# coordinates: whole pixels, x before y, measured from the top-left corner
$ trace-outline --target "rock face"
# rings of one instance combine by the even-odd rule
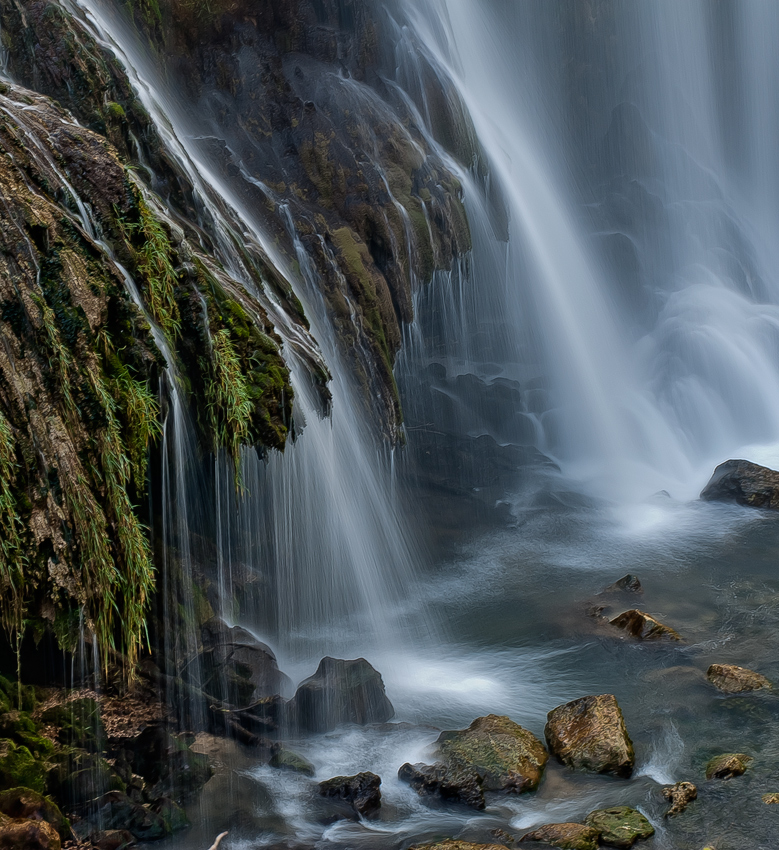
[[[344,723],[363,725],[386,722],[394,715],[394,709],[386,694],[381,676],[365,659],[343,660],[326,657],[321,661],[315,674],[301,683],[289,705],[290,716],[293,722],[302,729],[313,732],[329,731]]]
[[[713,758],[706,764],[706,779],[729,779],[744,774],[753,760],[753,758],[743,753],[726,753]]]
[[[706,677],[713,685],[723,692],[731,694],[772,688],[771,682],[765,677],[749,669],[733,665],[717,664],[712,664],[707,671]]]
[[[697,787],[692,783],[684,781],[663,788],[663,795],[671,804],[669,810],[665,813],[665,817],[672,817],[685,811],[689,804],[697,798]]]
[[[516,793],[534,790],[539,784],[549,755],[542,743],[531,733],[505,716],[489,715],[475,719],[466,730],[442,732],[437,741],[437,754],[441,762],[453,770],[470,770],[482,777],[482,788],[487,791],[506,791]]]
[[[0,815],[0,850],[60,850],[61,845],[60,838],[56,830],[47,821],[35,820],[13,819]]]
[[[239,627],[230,627],[220,619],[216,618],[205,623],[201,629],[203,650],[198,659],[198,663],[189,668],[197,671],[196,678],[190,678],[191,683],[206,693],[220,700],[239,707],[249,706],[263,698],[270,698],[283,692],[293,685],[288,677],[279,670],[275,655],[269,647],[259,641],[248,631]]]
[[[363,772],[353,776],[341,776],[332,778],[319,784],[319,793],[322,797],[347,803],[361,817],[371,817],[377,814],[381,805],[380,777],[370,772]]]
[[[593,811],[585,819],[585,824],[593,828],[598,832],[600,843],[617,848],[630,848],[637,840],[647,838],[654,834],[655,830],[647,819],[641,813],[634,809],[626,806],[621,806]]]
[[[542,826],[524,835],[519,841],[524,842],[532,841],[549,845],[567,850],[597,850],[599,832],[586,824],[574,823],[555,823]]]
[[[745,460],[728,460],[716,468],[710,480],[700,495],[701,500],[730,502],[745,506],[775,510],[779,510],[779,472]]]
[[[621,614],[610,621],[612,625],[622,630],[631,636],[640,640],[665,641],[681,641],[681,636],[674,629],[661,623],[650,615],[637,609],[632,609]]]
[[[573,768],[601,773],[609,773],[624,777],[630,777],[634,764],[634,750],[626,728],[623,716],[616,699],[613,695],[600,695],[583,697],[558,707],[549,713],[545,733],[550,752],[563,763]]]
[[[441,764],[431,765],[406,763],[399,768],[398,776],[400,780],[408,783],[422,797],[437,797],[445,801],[462,803],[480,810],[486,808],[481,778],[475,771],[468,769],[453,769]]]

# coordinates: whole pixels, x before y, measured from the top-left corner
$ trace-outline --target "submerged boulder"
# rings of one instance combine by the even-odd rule
[[[315,674],[301,683],[289,705],[290,717],[301,729],[312,732],[322,732],[329,731],[344,723],[362,725],[387,722],[394,714],[394,708],[386,695],[382,677],[365,659],[345,660],[325,657],[321,661]]]
[[[685,811],[689,804],[697,798],[697,788],[693,783],[685,781],[681,781],[672,786],[668,786],[663,789],[663,795],[671,804],[669,810],[665,813],[665,817],[672,817]]]
[[[60,838],[56,830],[48,823],[42,820],[14,819],[0,815],[0,850],[60,850],[61,846]]]
[[[735,503],[743,506],[779,510],[779,472],[746,460],[727,460],[718,466],[700,496],[703,501],[719,501]]]
[[[582,823],[554,823],[544,825],[526,834],[519,841],[523,843],[531,841],[546,844],[566,850],[597,850],[599,832],[595,829]]]
[[[612,694],[583,697],[560,706],[549,713],[545,730],[545,735],[550,752],[569,767],[601,773],[609,773],[624,777],[631,776],[635,759],[633,745],[628,735],[621,709]]]
[[[771,682],[765,677],[760,674],[748,669],[734,665],[718,664],[712,664],[708,669],[706,676],[709,682],[722,691],[729,694],[746,692],[763,689],[772,689]]]
[[[507,791],[517,793],[534,790],[538,786],[549,756],[542,743],[531,733],[505,716],[489,715],[477,719],[465,730],[443,731],[437,741],[437,753],[441,762],[451,769],[470,770],[482,777],[482,787],[487,791]]]
[[[584,823],[598,831],[600,843],[613,847],[622,848],[630,848],[637,840],[647,838],[653,835],[655,830],[645,816],[635,809],[627,806],[617,806],[593,811],[585,819]]]
[[[430,765],[405,763],[398,771],[398,779],[407,783],[422,797],[437,797],[444,801],[461,803],[480,810],[485,808],[485,802],[481,776],[471,769],[454,769],[441,764]]]
[[[274,744],[272,747],[272,754],[268,765],[273,768],[290,771],[313,777],[315,773],[315,768],[309,761],[295,752],[280,744]]]
[[[348,804],[354,812],[363,817],[370,817],[376,815],[381,805],[380,777],[370,772],[362,772],[353,776],[338,776],[319,783],[319,794],[323,797]]]
[[[753,760],[751,756],[741,753],[724,753],[713,758],[706,764],[706,779],[729,779],[744,774]]]
[[[610,621],[612,625],[624,631],[631,636],[640,640],[667,641],[681,641],[681,636],[674,629],[661,623],[650,615],[637,609],[633,609],[622,613]]]
[[[638,577],[632,574],[627,574],[604,589],[604,593],[628,592],[633,593],[642,593],[643,589]]]

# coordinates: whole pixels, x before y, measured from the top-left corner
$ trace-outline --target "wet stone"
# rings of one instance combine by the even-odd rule
[[[779,793],[773,792],[775,793],[768,793],[763,795],[762,798],[763,803],[770,805],[779,805]]]
[[[604,593],[622,592],[639,593],[643,592],[642,586],[638,577],[632,574],[627,574],[614,583],[605,588]]]
[[[608,846],[620,848],[630,848],[638,839],[645,839],[653,835],[655,830],[645,816],[633,808],[626,806],[619,806],[592,811],[585,819],[585,824],[597,830],[600,843]]]
[[[450,839],[440,841],[421,845],[414,845],[407,850],[508,850],[505,844],[478,844]]]
[[[616,699],[612,694],[583,697],[560,706],[549,713],[545,733],[550,752],[571,768],[599,773],[609,773],[623,777],[629,777],[633,769],[635,757],[632,743],[628,735],[623,716]]]
[[[272,754],[269,763],[270,767],[300,773],[307,776],[313,777],[315,773],[315,769],[313,765],[303,757],[291,750],[280,744],[274,744],[272,748]]]
[[[362,772],[353,776],[338,776],[319,783],[319,793],[322,797],[347,803],[357,814],[363,817],[371,817],[377,814],[381,805],[380,777],[370,772]]]
[[[453,769],[441,764],[431,765],[406,763],[397,771],[400,780],[408,783],[421,797],[436,797],[443,801],[461,803],[480,810],[485,809],[485,803],[481,777],[475,771]]]
[[[709,682],[722,691],[730,694],[747,692],[764,689],[771,689],[771,683],[767,678],[756,672],[736,665],[712,664],[708,669],[706,676]]]
[[[670,786],[665,787],[662,792],[664,797],[671,803],[670,807],[664,817],[671,817],[680,814],[685,811],[689,804],[697,798],[697,787],[691,782],[682,781]]]
[[[728,460],[716,468],[710,480],[700,495],[701,500],[730,502],[745,506],[775,510],[779,509],[779,472],[745,460]]]
[[[578,823],[557,823],[544,825],[526,834],[520,839],[521,843],[532,841],[549,845],[566,850],[597,850],[598,844],[598,831],[587,825]]]
[[[681,641],[681,635],[670,627],[663,624],[650,615],[637,609],[633,609],[624,612],[610,621],[611,625],[620,629],[632,637],[644,641]]]
[[[706,770],[706,779],[729,779],[744,774],[753,760],[753,758],[745,754],[739,753],[726,753],[713,758],[707,763]]]

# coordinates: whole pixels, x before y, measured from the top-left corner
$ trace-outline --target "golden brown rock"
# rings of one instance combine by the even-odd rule
[[[11,819],[0,815],[0,850],[60,850],[61,846],[60,838],[56,830],[48,822],[41,820]]]
[[[628,777],[632,774],[635,759],[633,745],[628,735],[623,716],[616,699],[613,695],[586,696],[560,706],[549,713],[545,731],[546,740],[550,750],[561,762],[573,768]]]
[[[765,677],[760,674],[748,669],[734,665],[720,664],[712,664],[709,668],[706,675],[708,680],[720,690],[726,693],[739,693],[763,689],[771,689],[771,682]]]
[[[621,614],[610,621],[611,625],[621,629],[631,636],[640,640],[673,641],[681,641],[681,636],[674,629],[661,623],[650,615],[637,609],[632,609]]]
[[[706,767],[706,779],[729,779],[741,775],[746,771],[754,758],[742,753],[727,753],[715,757],[710,760]]]
[[[597,829],[578,823],[556,823],[542,826],[523,836],[520,842],[533,841],[546,844],[566,850],[597,850],[599,833]]]
[[[767,793],[762,796],[762,801],[766,804],[772,805],[779,804],[779,793]]]
[[[693,783],[682,781],[663,789],[663,796],[670,801],[671,805],[664,817],[670,817],[682,813],[692,801],[697,798],[697,788]]]
[[[422,845],[415,845],[409,848],[409,850],[509,850],[504,844],[476,844],[468,842],[451,839],[446,839],[441,841]]]

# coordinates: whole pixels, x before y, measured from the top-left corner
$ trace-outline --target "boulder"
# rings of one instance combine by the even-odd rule
[[[10,711],[0,715],[0,738],[11,740],[16,744],[26,747],[34,757],[44,758],[52,753],[55,749],[54,745],[49,739],[42,736],[36,724],[28,713],[21,711]]]
[[[126,786],[122,780],[105,759],[95,754],[80,750],[63,749],[55,754],[50,761],[50,765],[46,778],[46,792],[63,803],[77,807],[112,790],[124,791]]]
[[[13,819],[0,815],[0,850],[60,850],[61,846],[60,838],[56,830],[48,823],[42,820]]]
[[[639,593],[643,592],[642,586],[638,577],[632,574],[627,574],[614,583],[606,587],[603,592],[608,593],[622,592]]]
[[[713,758],[706,764],[706,779],[729,779],[744,774],[753,760],[753,758],[743,753],[726,753]]]
[[[631,636],[640,640],[667,641],[681,641],[681,636],[674,629],[661,623],[650,615],[637,609],[633,609],[624,612],[610,621],[612,625],[624,631]]]
[[[762,796],[762,801],[766,804],[770,805],[779,804],[779,793],[767,793]]]
[[[183,799],[198,791],[210,778],[213,774],[208,756],[191,750],[188,744],[192,740],[186,734],[173,735],[164,726],[149,726],[133,739],[123,742],[132,760],[133,771],[145,780],[150,797],[171,797],[178,800]]]
[[[90,807],[91,811],[89,816],[83,820],[74,823],[74,830],[82,840],[97,831],[114,830],[127,830],[139,841],[152,841],[166,837],[169,831],[162,816],[149,808],[135,802],[120,791],[111,791],[101,797]]]
[[[98,703],[92,698],[82,698],[48,708],[39,715],[39,721],[42,725],[55,727],[57,740],[63,745],[75,747],[93,752],[99,752],[105,747],[106,735]]]
[[[453,769],[441,764],[432,765],[404,763],[398,771],[398,776],[400,780],[408,783],[421,797],[436,797],[448,802],[458,802],[480,810],[485,809],[485,801],[482,786],[482,778],[472,770],[463,770]]]
[[[509,850],[504,844],[478,844],[451,839],[444,840],[422,845],[414,845],[407,850]]]
[[[748,669],[734,665],[718,664],[712,664],[708,669],[706,676],[709,682],[723,692],[731,694],[772,688],[771,682],[765,677],[760,674]]]
[[[380,777],[370,772],[362,772],[353,776],[338,776],[319,783],[319,793],[322,797],[347,803],[357,814],[363,817],[371,817],[376,815],[381,805]]]
[[[44,792],[46,765],[40,758],[36,758],[26,746],[20,745],[9,739],[0,739],[0,788],[5,789],[23,786],[39,792]]]
[[[697,787],[691,782],[682,781],[670,786],[665,787],[662,792],[664,797],[671,803],[670,807],[664,817],[671,817],[681,813],[688,807],[691,802],[697,799]]]
[[[187,828],[190,824],[187,816],[183,808],[174,801],[169,798],[164,797],[156,800],[149,805],[149,809],[156,814],[163,820],[167,834],[172,834]]]
[[[103,830],[92,834],[90,837],[91,846],[97,850],[124,850],[135,845],[137,842],[131,833],[126,830]]]
[[[301,729],[312,732],[322,732],[329,731],[344,723],[363,725],[387,722],[394,714],[394,708],[386,695],[382,677],[365,659],[343,660],[325,657],[321,661],[315,674],[301,683],[289,705],[290,716]]]
[[[708,483],[699,496],[703,501],[718,501],[734,503],[745,506],[775,510],[779,509],[779,472],[745,460],[728,460],[717,467]]]
[[[506,791],[518,793],[534,790],[540,782],[548,757],[545,747],[533,734],[505,716],[490,715],[476,719],[466,730],[442,732],[437,741],[437,758],[448,768],[458,770],[470,770],[482,777],[482,788],[487,791]]]
[[[654,834],[655,830],[645,816],[633,808],[626,806],[617,806],[593,811],[585,819],[584,823],[596,830],[599,834],[600,843],[608,846],[620,848],[630,848],[637,840],[647,838]]]
[[[635,759],[633,745],[628,735],[623,716],[616,699],[612,694],[593,696],[586,696],[557,707],[548,714],[545,734],[549,750],[563,763],[573,768],[628,777],[632,774]]]
[[[289,678],[279,670],[275,655],[269,647],[258,640],[248,631],[240,627],[230,627],[220,619],[214,618],[202,625],[201,636],[203,649],[196,662],[188,668],[188,682],[204,692],[224,702],[237,706],[247,706],[264,697],[269,697],[282,693],[292,686]]]
[[[274,744],[272,747],[272,754],[269,763],[271,767],[278,769],[301,773],[307,776],[313,777],[315,773],[315,769],[313,765],[303,757],[291,750],[280,744]]]
[[[51,825],[57,832],[62,840],[67,840],[71,835],[70,825],[57,806],[52,800],[30,789],[22,787],[17,787],[0,793],[0,813],[13,819],[20,819],[44,821]]]
[[[567,850],[597,850],[599,832],[586,824],[574,823],[555,823],[542,826],[526,834],[520,839],[521,843],[532,841],[549,845]]]

